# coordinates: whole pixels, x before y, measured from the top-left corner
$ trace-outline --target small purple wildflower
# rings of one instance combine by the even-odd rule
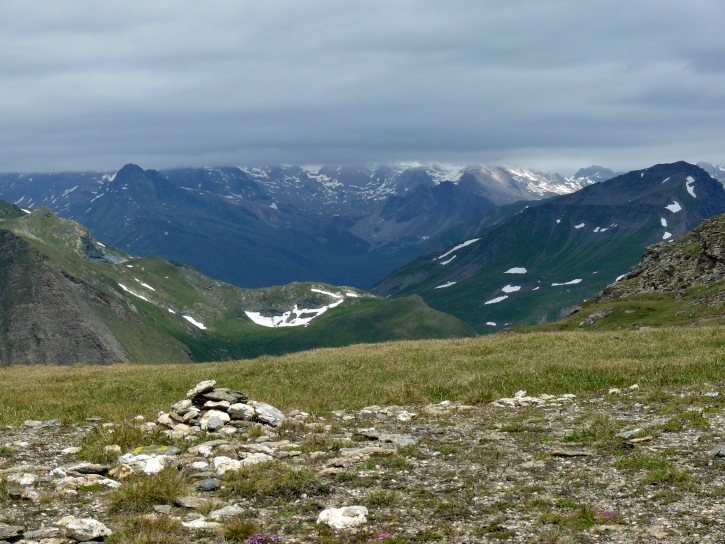
[[[618,518],[617,514],[612,511],[608,510],[604,510],[600,508],[595,508],[594,513],[594,518],[596,519],[608,521],[613,521]]]

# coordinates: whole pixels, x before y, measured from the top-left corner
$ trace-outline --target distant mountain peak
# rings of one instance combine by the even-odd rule
[[[615,172],[608,168],[596,165],[593,165],[588,167],[580,169],[574,174],[573,179],[578,180],[589,180],[593,182],[603,182],[623,174],[620,172]]]
[[[132,163],[128,163],[119,170],[116,175],[116,179],[121,178],[128,176],[134,176],[142,174],[146,172],[144,169],[137,165]]]

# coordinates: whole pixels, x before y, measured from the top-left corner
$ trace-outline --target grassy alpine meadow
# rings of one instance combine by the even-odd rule
[[[27,419],[77,421],[93,416],[120,420],[140,414],[150,418],[185,396],[186,391],[201,380],[215,379],[219,385],[245,391],[251,399],[266,401],[284,410],[298,409],[314,413],[337,409],[353,409],[371,405],[436,403],[445,400],[479,403],[510,395],[523,388],[531,394],[552,393],[606,393],[608,388],[634,385],[652,388],[722,382],[725,377],[725,329],[719,327],[649,329],[637,331],[565,332],[539,332],[447,340],[396,342],[314,350],[287,355],[221,363],[89,366],[14,366],[0,368],[0,425],[17,424]]]

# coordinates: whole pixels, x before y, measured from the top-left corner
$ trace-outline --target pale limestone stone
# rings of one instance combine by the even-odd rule
[[[237,460],[227,457],[223,456],[219,456],[213,458],[213,463],[217,476],[223,476],[226,472],[239,470],[243,466],[241,462]]]
[[[216,380],[207,380],[205,381],[199,382],[196,386],[189,390],[186,395],[188,399],[192,399],[198,395],[202,394],[209,391],[213,390],[216,384]]]
[[[337,530],[341,530],[359,526],[367,522],[368,509],[362,506],[349,506],[340,508],[329,508],[322,511],[317,518],[317,523],[323,523]]]

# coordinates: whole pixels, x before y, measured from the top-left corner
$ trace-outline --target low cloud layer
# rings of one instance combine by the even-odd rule
[[[485,0],[427,0],[365,1],[329,0],[256,2],[240,0],[126,2],[82,0],[63,4],[49,0],[11,0],[0,5],[0,171],[113,170],[130,161],[150,169],[189,165],[362,163],[406,160],[514,164],[566,173],[593,163],[624,170],[679,160],[725,162],[725,32],[725,4],[718,0],[669,1]]]

